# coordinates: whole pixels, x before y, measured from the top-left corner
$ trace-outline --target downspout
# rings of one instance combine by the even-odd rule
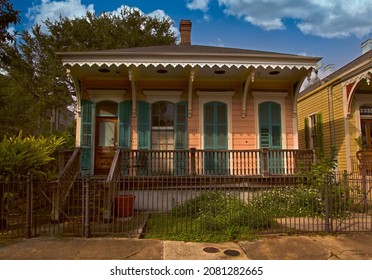
[[[328,92],[328,105],[329,119],[330,137],[331,151],[332,161],[333,161],[337,162],[338,158],[338,156],[335,152],[336,143],[335,140],[335,134],[334,119],[334,115],[333,96],[333,85],[332,85],[327,88]]]

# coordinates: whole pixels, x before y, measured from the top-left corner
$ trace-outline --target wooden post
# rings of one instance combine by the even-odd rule
[[[196,176],[196,148],[190,148],[190,156],[191,170],[191,174],[189,175],[193,176]]]

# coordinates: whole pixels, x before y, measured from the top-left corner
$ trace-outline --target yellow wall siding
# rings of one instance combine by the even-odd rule
[[[310,115],[316,113],[322,113],[323,121],[323,140],[324,154],[329,157],[331,155],[332,141],[332,122],[334,129],[334,147],[338,156],[338,170],[346,170],[347,168],[346,146],[345,133],[344,114],[343,110],[342,85],[337,83],[332,89],[332,98],[329,97],[328,88],[323,89],[320,91],[312,94],[308,94],[305,98],[301,98],[298,103],[298,115],[299,121],[298,125],[299,133],[299,148],[302,149],[306,147],[304,125],[304,119]],[[333,112],[331,107],[333,102]]]
[[[332,90],[333,96],[332,102],[333,100],[333,113],[334,133],[334,137],[336,152],[338,156],[338,170],[346,170],[347,168],[346,144],[344,116],[342,95],[343,93],[341,84],[337,84]]]

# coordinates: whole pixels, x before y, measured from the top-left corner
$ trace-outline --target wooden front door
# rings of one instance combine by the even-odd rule
[[[108,175],[114,156],[117,146],[117,117],[96,117],[95,142],[95,174],[100,175]]]

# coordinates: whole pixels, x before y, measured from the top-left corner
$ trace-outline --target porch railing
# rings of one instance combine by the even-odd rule
[[[161,151],[157,150],[131,150],[123,149],[121,153],[121,171],[123,175],[134,176],[193,176],[214,175],[237,176],[263,176],[286,175],[294,175],[301,171],[309,170],[314,160],[314,154],[313,150],[287,150],[271,149],[249,150],[199,150],[192,148],[188,150]]]
[[[105,220],[109,220],[111,215],[111,207],[115,197],[117,194],[120,178],[121,173],[122,149],[118,148],[115,153],[114,159],[113,160],[111,166],[106,182],[106,184],[103,184],[104,188],[103,201],[103,217]]]
[[[72,155],[63,169],[60,173],[58,179],[56,186],[57,189],[53,191],[53,203],[54,207],[51,213],[51,219],[57,221],[59,220],[59,213],[74,183],[80,172],[80,148],[75,148]]]

